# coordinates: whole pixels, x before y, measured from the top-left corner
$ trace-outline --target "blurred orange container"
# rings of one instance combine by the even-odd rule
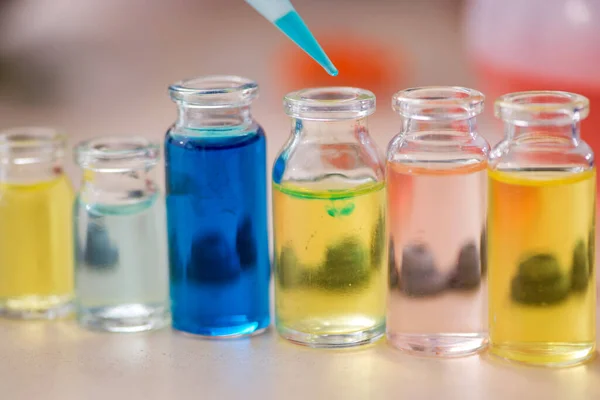
[[[277,64],[285,86],[294,89],[305,87],[348,86],[368,89],[387,101],[396,90],[403,85],[408,74],[406,57],[396,48],[370,40],[353,33],[319,34],[317,31],[316,36],[326,52],[339,71],[339,75],[335,77],[330,76],[313,60],[302,51],[292,44],[286,43],[285,47],[277,53]]]

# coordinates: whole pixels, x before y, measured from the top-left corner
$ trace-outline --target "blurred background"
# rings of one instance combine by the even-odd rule
[[[0,129],[20,125],[48,125],[60,127],[69,135],[71,145],[82,139],[98,135],[142,135],[161,142],[168,126],[176,119],[176,108],[167,95],[167,85],[180,79],[207,74],[237,74],[255,79],[261,87],[261,95],[254,105],[255,118],[265,127],[269,141],[270,163],[290,133],[290,124],[282,109],[282,97],[286,92],[308,86],[331,85],[352,85],[372,89],[378,97],[378,111],[371,119],[371,133],[383,152],[388,141],[400,130],[400,120],[390,109],[390,96],[401,88],[420,85],[464,85],[482,90],[487,96],[487,110],[480,124],[480,131],[493,143],[501,138],[501,126],[491,118],[494,98],[509,91],[546,88],[576,91],[590,97],[594,106],[600,99],[600,0],[296,0],[294,4],[340,71],[338,78],[330,77],[242,0],[0,0]],[[584,136],[600,155],[600,112],[594,112],[584,127]],[[78,175],[69,158],[66,168],[75,179]],[[158,179],[162,182],[163,168],[157,168]]]

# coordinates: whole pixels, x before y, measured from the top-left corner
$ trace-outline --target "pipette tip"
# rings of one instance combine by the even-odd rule
[[[336,76],[338,75],[338,71],[336,67],[332,64],[325,67],[326,72],[332,76]]]
[[[326,54],[301,18],[295,10],[292,10],[274,22],[276,26],[310,56],[326,70],[326,72],[332,76],[338,76],[338,71]]]

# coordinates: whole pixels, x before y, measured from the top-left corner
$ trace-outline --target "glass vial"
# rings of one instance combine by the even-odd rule
[[[402,132],[391,140],[387,154],[387,176],[390,241],[390,289],[388,301],[387,328],[388,341],[397,348],[407,352],[429,356],[452,357],[472,354],[484,348],[487,342],[486,286],[483,236],[486,214],[486,170],[489,145],[477,132],[476,118],[483,110],[484,96],[475,90],[458,87],[424,87],[404,90],[395,94],[392,101],[393,109],[403,118]]]
[[[249,104],[258,96],[258,86],[254,81],[234,76],[207,76],[180,82],[170,86],[170,95],[179,107],[179,118],[166,134],[165,148],[168,228],[170,251],[171,303],[174,329],[184,332],[211,338],[247,336],[263,332],[270,324],[269,305],[270,264],[268,241],[266,183],[266,138],[263,130],[252,117]]]
[[[49,128],[16,128],[0,131],[0,315],[18,318],[41,318],[48,319],[62,316],[69,312],[73,293],[72,209],[73,191],[69,180],[62,170],[66,137]]]
[[[273,191],[275,258],[275,294],[276,326],[281,336],[293,342],[314,347],[343,347],[370,343],[381,337],[385,328],[385,304],[387,273],[387,252],[384,177],[383,162],[368,132],[367,117],[375,111],[375,96],[369,91],[354,88],[334,87],[301,90],[287,95],[284,101],[285,111],[292,119],[291,137],[276,159],[273,169]]]
[[[493,149],[489,162],[488,264],[489,272],[490,351],[495,355],[514,361],[549,366],[573,365],[591,358],[595,350],[596,281],[595,276],[595,230],[596,174],[594,156],[589,146],[580,139],[580,123],[589,113],[589,101],[585,98],[572,92],[515,92],[498,98],[494,112],[505,124],[505,139]]]
[[[79,323],[89,329],[113,332],[137,332],[161,328],[169,323],[168,290],[168,271],[164,198],[148,174],[159,160],[159,148],[144,138],[128,137],[103,137],[80,143],[75,149],[75,160],[83,169],[83,182],[75,203],[74,214],[76,257],[75,282],[77,317]]]

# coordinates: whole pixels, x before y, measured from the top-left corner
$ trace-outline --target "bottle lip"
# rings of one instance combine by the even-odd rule
[[[139,169],[148,169],[156,165],[160,157],[160,147],[156,144],[145,138],[137,136],[104,136],[91,139],[81,142],[75,147],[74,156],[76,163],[84,169],[89,169],[101,172],[122,172]]]
[[[11,164],[22,165],[52,162],[63,158],[66,144],[66,136],[57,129],[48,127],[42,127],[31,126],[27,127],[18,127],[0,130],[0,162],[3,164]]]
[[[250,104],[258,95],[258,84],[254,81],[250,79],[238,76],[228,75],[213,75],[192,78],[177,82],[169,86],[169,93],[172,100],[179,103],[183,103],[192,106],[206,108],[229,108],[245,106]]]
[[[465,87],[451,86],[425,86],[405,89],[394,94],[392,98],[392,109],[401,115],[402,117],[425,121],[444,120],[458,120],[472,118],[482,113],[484,108],[485,96],[479,91]]]
[[[580,121],[586,118],[589,113],[589,100],[585,97],[579,94],[562,91],[525,91],[506,94],[500,97],[496,100],[494,109],[496,117],[504,121],[512,123],[518,126],[534,126],[565,125]]]
[[[309,88],[289,93],[285,96],[283,101],[285,113],[291,117],[301,119],[321,121],[332,121],[363,118],[368,116],[374,113],[376,106],[376,99],[374,94],[370,91],[363,89],[351,87],[321,87],[319,88]]]

